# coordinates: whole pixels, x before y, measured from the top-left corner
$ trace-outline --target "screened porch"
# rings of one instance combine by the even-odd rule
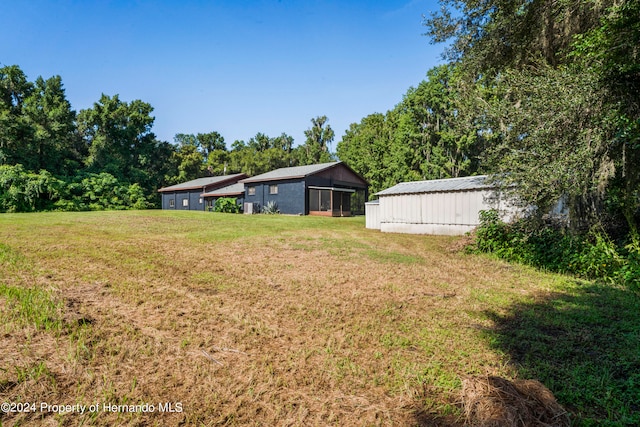
[[[325,187],[309,187],[308,191],[309,209],[309,215],[328,216],[338,217],[343,216],[351,216],[351,201],[352,195],[356,192],[354,189]]]

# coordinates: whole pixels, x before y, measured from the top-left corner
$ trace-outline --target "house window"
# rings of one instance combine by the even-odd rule
[[[269,188],[269,194],[278,194],[278,186],[276,185],[270,185]]]
[[[187,199],[183,199],[182,202],[182,206],[184,207],[188,207],[189,205],[189,200]]]
[[[202,204],[203,202],[203,198],[199,198],[199,204]]]
[[[171,208],[175,208],[175,199],[170,199],[169,202],[169,207]]]
[[[254,196],[256,194],[256,190],[255,187],[248,187],[248,195],[250,196]]]

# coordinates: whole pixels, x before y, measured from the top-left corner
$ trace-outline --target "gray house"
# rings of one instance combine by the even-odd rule
[[[206,207],[205,199],[204,195],[218,189],[229,186],[236,183],[248,175],[241,173],[239,174],[219,176],[200,178],[171,186],[162,188],[157,191],[161,193],[162,201],[162,209],[175,210],[197,210],[204,211]]]
[[[364,213],[364,202],[368,196],[368,184],[365,179],[360,176],[344,163],[340,162],[332,162],[320,164],[283,168],[275,170],[253,177],[244,179],[240,181],[244,186],[244,213],[257,213],[270,202],[276,203],[279,211],[284,214],[295,214],[331,216],[349,216],[355,213]]]

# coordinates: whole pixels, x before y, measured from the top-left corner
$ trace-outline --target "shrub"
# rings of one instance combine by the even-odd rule
[[[214,206],[214,212],[231,213],[240,213],[240,208],[234,198],[227,198],[223,197],[217,199]]]
[[[277,203],[274,201],[269,201],[264,207],[263,205],[262,212],[264,214],[278,214],[280,213],[278,209]]]
[[[22,165],[18,164],[13,166],[7,165],[0,166],[0,212],[27,212],[39,210],[44,210],[50,208],[52,201],[59,197],[59,192],[63,182],[56,178],[47,171],[43,170],[38,173],[30,172],[25,170]]]
[[[473,252],[492,253],[505,260],[522,263],[550,271],[573,274],[588,279],[602,279],[619,282],[634,290],[640,290],[640,246],[637,242],[621,247],[613,242],[601,227],[595,227],[586,234],[572,235],[563,228],[550,223],[544,224],[534,223],[526,219],[509,224],[503,222],[495,210],[480,212],[480,224],[476,231],[475,241],[468,249]]]

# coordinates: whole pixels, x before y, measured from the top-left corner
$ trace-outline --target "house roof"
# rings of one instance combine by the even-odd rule
[[[213,185],[217,184],[221,185],[228,181],[236,181],[246,176],[246,174],[240,173],[238,174],[228,175],[208,177],[200,178],[171,186],[162,188],[157,191],[161,192],[165,192],[185,190],[200,189]]]
[[[312,175],[335,166],[343,162],[330,162],[328,163],[317,164],[311,165],[290,167],[277,169],[266,173],[249,178],[241,180],[242,183],[249,183],[265,181],[281,180],[285,179],[302,178]]]
[[[244,184],[240,183],[234,183],[234,184],[220,188],[210,192],[204,193],[200,196],[207,197],[217,197],[234,196],[239,195],[244,193]]]
[[[489,188],[495,187],[486,182],[487,175],[474,176],[457,178],[442,179],[422,181],[406,182],[400,183],[394,186],[376,193],[378,196],[422,193],[439,192],[460,191]]]

